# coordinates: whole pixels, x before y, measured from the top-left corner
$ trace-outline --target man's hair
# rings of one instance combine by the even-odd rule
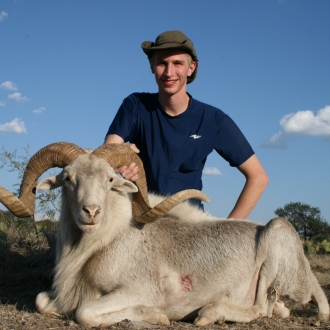
[[[188,63],[189,67],[193,61],[193,60],[190,54],[187,53],[186,56],[187,54]]]

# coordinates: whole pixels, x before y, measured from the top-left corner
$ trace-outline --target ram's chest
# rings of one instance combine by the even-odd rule
[[[102,294],[108,293],[115,289],[128,283],[132,285],[139,277],[146,280],[151,270],[150,264],[152,264],[152,260],[141,251],[141,246],[131,244],[127,244],[127,241],[123,236],[120,242],[115,242],[102,250],[100,250],[91,255],[84,263],[81,268],[82,277],[86,278],[88,282]]]
[[[80,277],[86,279],[86,280],[92,288],[102,294],[109,292],[118,285],[118,283],[121,273],[121,268],[116,259],[109,256],[106,251],[100,251],[89,257],[82,266],[80,273]]]

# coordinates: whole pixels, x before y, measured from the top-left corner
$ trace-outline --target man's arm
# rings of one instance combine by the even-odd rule
[[[137,180],[138,176],[137,174],[139,169],[134,162],[129,166],[123,166],[117,169],[117,173],[120,173],[126,180],[135,181]],[[124,144],[124,140],[118,135],[114,134],[109,134],[105,139],[104,144],[112,144],[110,143]],[[137,153],[141,152],[138,149],[135,144],[127,143],[127,144],[131,149]]]
[[[265,189],[269,181],[269,179],[266,173],[256,155],[253,155],[241,165],[237,167],[240,172],[245,176],[246,182],[244,187],[237,201],[235,206],[227,218],[246,219],[253,209],[257,203],[261,195]]]

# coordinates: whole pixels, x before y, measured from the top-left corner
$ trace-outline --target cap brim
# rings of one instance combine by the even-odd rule
[[[153,54],[154,51],[166,49],[178,49],[186,51],[186,52],[192,56],[194,60],[196,60],[194,54],[192,54],[190,49],[187,47],[183,45],[179,45],[178,43],[167,43],[157,46],[155,46],[153,42],[149,41],[146,41],[142,43],[141,46],[145,54],[149,57]]]

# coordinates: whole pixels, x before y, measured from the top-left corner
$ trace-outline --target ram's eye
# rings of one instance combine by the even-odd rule
[[[65,179],[65,181],[70,181],[70,178],[67,176]]]
[[[112,177],[108,180],[111,182],[113,182],[113,178]]]

